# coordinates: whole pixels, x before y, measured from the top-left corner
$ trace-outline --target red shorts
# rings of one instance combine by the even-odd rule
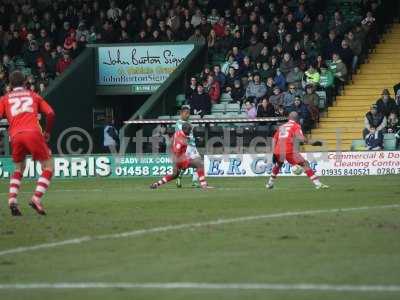
[[[297,153],[287,153],[285,154],[274,154],[273,157],[273,161],[274,163],[278,163],[278,162],[282,163],[286,160],[289,164],[294,165],[300,165],[304,163],[305,161],[304,157],[301,154]]]
[[[185,170],[189,168],[191,164],[191,159],[187,158],[183,159],[180,159],[179,162],[176,163],[176,168],[180,170]]]
[[[34,161],[43,161],[47,160],[51,158],[51,152],[46,143],[44,137],[41,132],[35,131],[24,131],[26,132],[21,132],[12,137],[11,142],[12,151],[12,155],[13,161],[17,163],[23,161],[27,155],[31,154]]]

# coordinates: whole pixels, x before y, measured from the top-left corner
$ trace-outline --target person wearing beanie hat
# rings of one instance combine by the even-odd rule
[[[390,97],[390,93],[388,89],[384,88],[381,94],[381,98],[377,100],[376,104],[378,112],[383,114],[386,117],[388,117],[390,113],[395,112],[397,112],[398,108],[397,109],[396,103],[394,99]]]

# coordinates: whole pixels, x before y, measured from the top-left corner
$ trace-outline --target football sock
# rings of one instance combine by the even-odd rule
[[[10,179],[9,190],[9,195],[8,204],[10,205],[15,203],[16,205],[17,201],[17,198],[21,183],[22,177],[23,177],[22,172],[18,171],[14,171]]]
[[[32,199],[40,202],[41,199],[46,192],[50,184],[53,173],[52,171],[44,169],[42,173],[37,182],[36,188]]]
[[[271,186],[272,185],[277,177],[277,174],[278,176],[280,170],[280,166],[276,165],[274,165],[272,169],[272,172],[268,182]]]
[[[197,182],[198,181],[200,176],[199,176],[197,171],[196,171],[194,172],[193,173],[192,178],[192,182]]]
[[[204,169],[200,168],[201,169],[197,169],[198,180],[199,180],[201,187],[206,187],[207,185],[207,181],[205,180]]]
[[[160,186],[167,183],[167,182],[172,181],[175,177],[172,175],[167,175],[165,176],[160,180],[157,182],[155,183],[159,186]]]
[[[319,178],[312,169],[309,169],[305,171],[306,174],[315,185],[317,186],[321,185],[321,181],[320,183]]]

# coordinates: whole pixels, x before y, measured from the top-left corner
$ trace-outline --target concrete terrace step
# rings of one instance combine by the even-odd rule
[[[344,111],[334,111],[328,110],[328,112],[327,114],[328,118],[343,118],[352,117],[356,118],[361,117],[363,118],[366,112],[363,110]]]
[[[341,114],[338,114],[331,117],[330,116],[322,118],[320,121],[321,124],[339,122],[344,122],[355,123],[359,123],[364,121],[365,112],[361,112],[358,116],[341,116]]]
[[[361,130],[357,132],[349,132],[329,133],[312,133],[311,135],[311,139],[316,139],[321,140],[323,139],[327,141],[337,140],[335,139],[346,141],[350,140],[359,139],[362,134]]]
[[[372,97],[372,98],[376,97],[380,95],[382,91],[382,89],[374,89],[370,90],[362,89],[346,89],[344,92],[344,96],[359,96]]]
[[[355,81],[359,79],[376,80],[382,80],[380,79],[386,80],[391,82],[391,81],[395,80],[399,80],[399,75],[397,74],[385,74],[387,73],[381,74],[375,73],[374,76],[370,76],[373,74],[369,74],[368,72],[366,73],[359,73],[353,76],[353,80]]]
[[[322,123],[320,122],[318,129],[336,129],[340,128],[349,129],[357,129],[362,130],[364,127],[363,122],[354,122],[356,123],[344,122],[337,121],[335,122],[326,122]]]
[[[335,105],[333,107],[353,106],[368,106],[376,102],[377,98],[377,97],[369,99],[363,100],[362,100],[347,98],[340,100],[336,101]]]
[[[338,128],[317,128],[312,130],[312,135],[315,134],[320,134],[331,133],[335,134],[340,133],[358,133],[360,132],[360,128],[356,128],[352,127],[346,128],[336,127]]]
[[[337,96],[337,98],[336,98],[338,103],[341,101],[353,101],[358,103],[366,102],[370,101],[370,98],[369,98],[364,95],[340,95],[342,96]],[[379,94],[374,98],[378,98],[380,94],[379,92]]]
[[[400,76],[400,69],[384,68],[379,68],[381,69],[375,68],[377,69],[371,68],[365,69],[364,67],[364,69],[360,69],[360,74],[367,75],[367,74],[371,75],[375,75],[379,73],[381,75],[389,74],[393,76],[397,76],[398,79]]]
[[[343,106],[339,104],[338,106],[333,106],[328,109],[329,117],[331,112],[345,112],[352,111],[350,112],[357,111],[368,111],[370,107],[370,105],[365,105],[359,106],[355,105],[347,106]]]

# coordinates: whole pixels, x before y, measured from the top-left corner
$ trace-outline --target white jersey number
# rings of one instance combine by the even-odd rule
[[[13,98],[9,98],[9,102],[11,105],[11,115],[14,117],[20,114],[20,113],[29,112],[33,112],[32,103],[33,105],[33,99],[30,97],[17,97]]]

